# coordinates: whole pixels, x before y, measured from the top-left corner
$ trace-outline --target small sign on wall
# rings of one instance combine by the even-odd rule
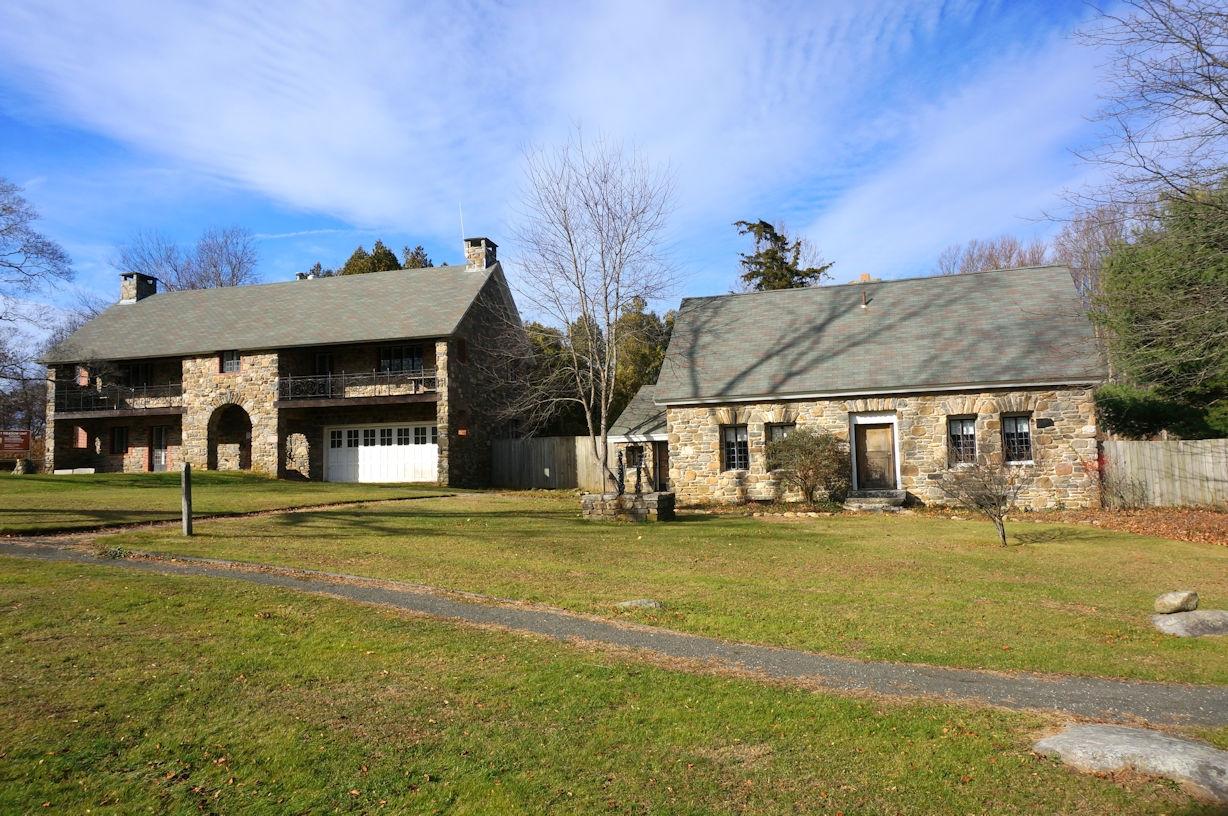
[[[0,453],[25,453],[30,451],[31,447],[31,433],[27,430],[4,430],[0,432]]]

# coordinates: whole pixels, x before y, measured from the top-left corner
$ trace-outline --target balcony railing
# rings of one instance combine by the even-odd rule
[[[85,386],[58,386],[55,390],[55,409],[62,412],[112,410],[129,410],[152,409],[182,406],[182,383],[168,383],[166,384],[135,386],[111,385],[93,387]]]
[[[436,372],[432,369],[408,372],[379,372],[343,373],[320,375],[282,375],[279,379],[279,399],[284,401],[387,396],[402,396],[429,393],[437,390]]]

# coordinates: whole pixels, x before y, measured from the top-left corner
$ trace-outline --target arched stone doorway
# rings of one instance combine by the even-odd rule
[[[208,425],[208,458],[207,467],[211,470],[249,470],[251,466],[252,423],[249,415],[241,406],[230,403],[219,407],[212,413]]]

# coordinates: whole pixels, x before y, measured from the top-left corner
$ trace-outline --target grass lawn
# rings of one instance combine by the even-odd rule
[[[107,544],[174,553],[266,562],[395,579],[555,605],[582,612],[616,617],[617,601],[648,596],[666,604],[660,612],[621,613],[639,621],[714,636],[876,659],[1005,670],[1029,670],[1201,683],[1228,683],[1228,638],[1180,639],[1155,632],[1149,620],[1152,601],[1163,590],[1191,587],[1200,592],[1204,608],[1228,608],[1228,547],[1142,537],[1088,526],[1016,522],[1007,526],[1018,546],[999,548],[989,524],[928,516],[845,516],[779,521],[740,517],[694,516],[673,524],[612,524],[580,520],[575,497],[544,494],[471,494],[404,504],[203,523],[190,541],[167,531],[128,531],[103,539]]]
[[[0,812],[7,813],[554,813],[1077,813],[1082,814],[1209,813],[1169,783],[1084,777],[1030,754],[1032,736],[1053,723],[1037,716],[936,705],[877,703],[721,677],[698,676],[641,665],[613,655],[405,616],[390,611],[229,581],[165,577],[97,567],[0,560]]]
[[[8,534],[95,527],[106,524],[176,519],[180,511],[180,473],[160,474],[107,474],[62,476],[46,475],[6,476],[0,480],[0,534]],[[441,494],[449,491],[423,485],[364,485],[276,480],[253,474],[202,471],[193,474],[193,511],[202,514],[237,513],[323,503]]]

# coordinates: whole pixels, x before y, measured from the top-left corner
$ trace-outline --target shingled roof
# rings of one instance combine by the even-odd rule
[[[756,293],[683,299],[655,393],[657,404],[867,394],[1015,385],[1090,384],[1104,380],[1104,365],[1068,267],[1043,266],[951,276],[893,280]]]
[[[268,284],[157,293],[133,303],[115,304],[79,329],[47,354],[45,363],[129,359],[213,353],[222,350],[248,350],[450,336],[491,274],[500,274],[498,265],[482,269],[458,265],[391,271]]]
[[[650,441],[654,438],[664,439],[667,432],[665,410],[654,403],[655,386],[645,384],[634,396],[610,428],[608,434],[613,441]]]

